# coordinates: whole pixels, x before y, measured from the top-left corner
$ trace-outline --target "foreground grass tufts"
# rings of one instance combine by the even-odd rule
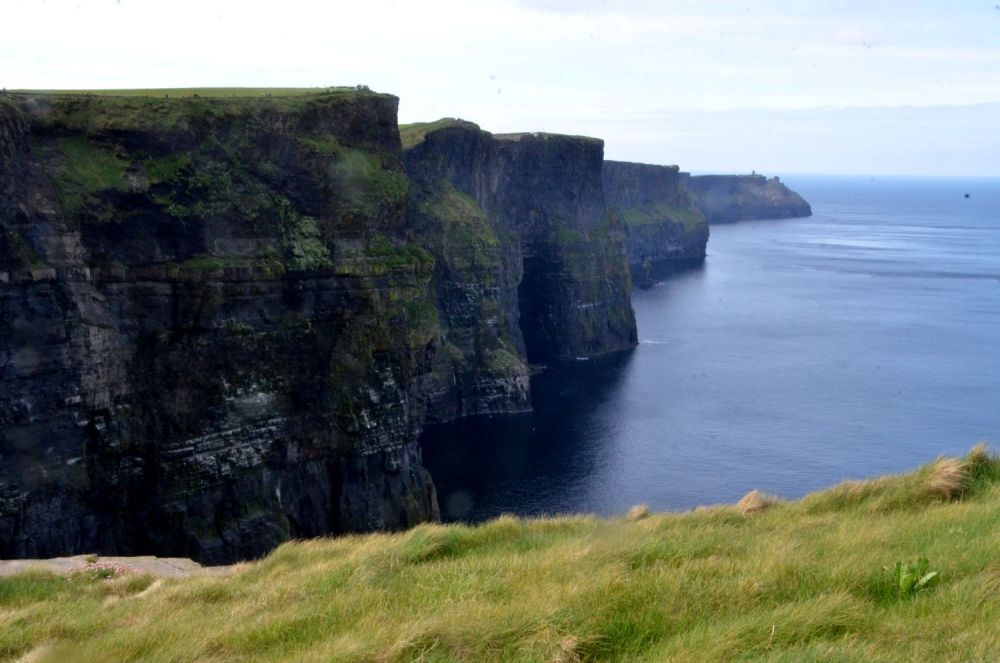
[[[737,510],[744,515],[748,515],[760,512],[777,504],[780,500],[776,497],[754,489],[746,494],[736,505]]]
[[[478,526],[426,524],[403,533],[344,537],[287,543],[259,562],[240,565],[233,576],[154,581],[137,573],[108,578],[30,573],[0,579],[0,660],[72,661],[702,661],[739,660],[808,661],[999,660],[1000,649],[1000,461],[981,445],[962,459],[940,459],[909,474],[845,483],[791,503],[753,491],[737,505],[712,507],[681,514],[655,514],[640,505],[616,520],[584,516],[524,520],[506,516]]]

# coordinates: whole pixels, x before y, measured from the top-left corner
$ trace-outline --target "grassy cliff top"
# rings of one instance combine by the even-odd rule
[[[620,519],[581,516],[526,520],[504,517],[479,526],[425,525],[406,532],[287,543],[262,561],[241,565],[231,576],[159,580],[136,574],[118,576],[107,570],[61,576],[37,571],[0,579],[0,659],[44,661],[491,661],[709,661],[732,660],[809,661],[986,661],[1000,657],[1000,462],[979,446],[963,459],[942,459],[911,473],[840,485],[788,503],[753,492],[736,505],[712,507],[681,514],[651,514],[639,506]]]
[[[604,139],[587,136],[564,134],[541,132],[519,132],[515,133],[494,134],[494,137],[499,140],[512,141],[517,142],[525,140],[568,140],[588,142],[603,145]]]
[[[435,121],[404,124],[399,125],[400,135],[404,149],[408,149],[422,142],[428,133],[448,128],[457,127],[479,130],[482,129],[474,123],[457,118],[442,118]],[[520,133],[491,134],[495,139],[504,141],[541,140],[569,140],[590,142],[603,145],[603,139],[584,136],[538,132],[522,132]]]
[[[460,127],[476,130],[481,130],[477,124],[457,118],[442,118],[435,121],[404,124],[399,124],[399,130],[402,143],[404,149],[408,149],[422,142],[428,133],[447,128]]]
[[[605,165],[611,164],[614,167],[620,167],[632,169],[649,170],[654,171],[662,169],[675,173],[679,173],[680,169],[678,165],[674,164],[670,165],[656,164],[652,164],[641,162],[637,162],[613,160],[605,159]]]
[[[70,115],[89,115],[88,123],[121,124],[127,127],[136,115],[173,117],[176,113],[196,114],[221,109],[238,111],[269,108],[293,111],[317,102],[351,103],[374,99],[386,101],[398,99],[392,95],[375,92],[363,87],[330,87],[326,88],[188,88],[109,90],[26,90],[10,91],[0,96],[0,100],[16,103],[43,117],[60,118],[67,110]]]
[[[364,88],[341,86],[334,87],[279,88],[247,87],[217,88],[166,88],[132,89],[82,90],[10,90],[11,94],[54,95],[88,95],[93,96],[178,98],[199,97],[215,98],[250,97],[281,97],[326,94],[345,94],[370,91]]]
[[[110,131],[185,131],[194,123],[205,122],[235,116],[244,116],[262,113],[296,113],[312,108],[342,108],[346,115],[341,124],[372,125],[373,116],[364,116],[365,109],[381,108],[394,114],[398,99],[392,95],[375,92],[363,87],[333,87],[329,88],[190,88],[134,90],[73,90],[17,91],[0,95],[0,107],[11,106],[30,117],[33,125],[52,128],[56,131],[79,131],[89,135]]]

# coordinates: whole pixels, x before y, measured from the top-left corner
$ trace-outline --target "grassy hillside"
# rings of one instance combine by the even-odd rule
[[[623,518],[568,517],[525,521],[505,517],[477,527],[428,525],[401,534],[360,536],[286,544],[262,561],[240,566],[234,576],[165,581],[130,574],[103,580],[97,572],[64,577],[35,573],[0,580],[0,659],[43,661],[575,661],[579,660],[672,661],[766,660],[777,661],[988,661],[1000,656],[1000,464],[980,446],[963,459],[942,459],[909,474],[843,484],[786,504],[753,492],[737,506],[714,507],[683,514],[650,514],[639,506]],[[939,575],[921,591],[903,591],[886,567],[924,557]]]

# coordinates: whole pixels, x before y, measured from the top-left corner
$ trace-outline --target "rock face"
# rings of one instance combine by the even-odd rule
[[[408,183],[401,166],[394,97],[350,90],[306,97],[263,99],[165,99],[64,96],[9,97],[0,102],[0,473],[0,557],[44,557],[76,552],[172,554],[212,563],[260,555],[287,538],[346,531],[404,527],[437,516],[436,496],[415,441],[426,413],[423,395],[439,339],[437,315],[429,290],[434,259],[413,241],[406,219]]]
[[[625,162],[605,161],[603,172],[603,181],[609,210],[621,218],[626,234],[626,243],[633,276],[640,280],[642,272],[663,261],[704,259],[709,235],[708,225],[704,215],[692,204],[688,193],[681,185],[681,174],[677,166],[664,166]]]
[[[755,174],[751,175],[717,175],[682,177],[682,184],[690,193],[693,204],[704,213],[710,223],[722,223],[754,219],[794,218],[811,216],[811,207],[801,196],[780,182],[778,177],[768,178]]]
[[[260,555],[290,537],[404,527],[438,516],[436,495],[416,441],[425,420],[524,409],[529,405],[527,363],[603,354],[633,346],[636,336],[621,229],[604,214],[600,141],[552,136],[493,137],[470,126],[428,135],[405,155],[414,183],[404,173],[394,97],[356,89],[293,97],[163,98],[33,95],[0,96],[0,557],[53,557],[73,553],[180,555],[211,564]]]
[[[528,406],[528,364],[596,356],[626,349],[636,345],[635,319],[629,302],[630,282],[620,224],[607,214],[601,177],[603,142],[594,139],[543,134],[492,135],[467,122],[444,120],[402,128],[405,167],[413,182],[413,224],[437,260],[436,287],[446,346],[438,365],[436,411],[441,419],[473,413],[515,411]]]

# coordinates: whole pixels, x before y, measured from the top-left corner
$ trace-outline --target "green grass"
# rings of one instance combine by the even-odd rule
[[[113,146],[99,146],[80,136],[61,138],[59,144],[65,163],[65,169],[59,183],[61,201],[64,208],[70,211],[77,211],[91,204],[93,196],[102,191],[116,189],[120,190],[126,187],[125,175],[128,163],[122,156],[115,152]]]
[[[351,208],[355,211],[370,216],[375,216],[386,210],[393,210],[405,204],[409,189],[409,180],[400,168],[385,164],[381,156],[365,150],[344,148],[339,153],[337,162],[334,166],[333,171]]]
[[[988,661],[1000,658],[1000,464],[978,447],[963,460],[942,460],[905,475],[843,484],[796,502],[776,501],[757,494],[738,505],[714,507],[681,514],[650,514],[640,507],[615,520],[584,516],[526,520],[504,517],[476,527],[425,525],[400,534],[381,534],[287,543],[260,562],[242,565],[232,577],[152,582],[132,577],[100,580],[34,574],[0,579],[0,658],[14,659],[33,651],[33,661],[709,661]],[[883,567],[927,556],[940,581],[914,598],[900,596]]]
[[[185,132],[192,124],[221,119],[235,115],[300,110],[314,104],[348,105],[375,97],[388,97],[363,88],[179,88],[175,89],[117,90],[68,90],[20,91],[4,96],[4,103],[16,108],[34,107],[45,112],[34,112],[32,122],[39,127],[61,132],[68,131],[90,135],[119,131],[155,130]]]
[[[436,121],[405,124],[399,125],[399,132],[404,149],[408,149],[422,142],[427,134],[433,131],[451,127],[464,127],[478,130],[479,126],[467,121],[455,118],[442,118]]]
[[[704,215],[698,210],[692,206],[655,205],[647,207],[635,208],[620,211],[622,221],[627,225],[633,226],[663,222],[665,220],[682,225],[686,231],[690,232],[707,223]]]
[[[252,97],[265,97],[270,96],[281,97],[336,93],[352,93],[359,90],[354,87],[309,87],[299,88],[277,87],[273,88],[259,87],[225,87],[223,88],[154,88],[150,89],[58,90],[12,90],[8,92],[22,94],[73,95],[83,95],[121,97],[153,97],[164,98],[207,97],[211,98]]]

